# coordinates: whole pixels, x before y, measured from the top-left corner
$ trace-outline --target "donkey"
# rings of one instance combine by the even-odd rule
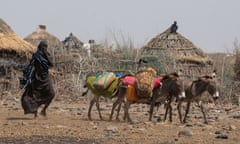
[[[84,88],[88,88],[87,89],[86,91],[82,93],[82,96],[84,96],[88,93],[89,89],[90,89],[90,90],[94,95],[92,99],[91,98],[90,103],[88,111],[88,119],[91,120],[92,120],[91,115],[92,108],[95,103],[96,103],[97,110],[99,115],[100,119],[103,120],[102,113],[101,115],[100,109],[99,100],[101,96],[107,98],[111,99],[115,97],[116,95],[117,97],[117,92],[118,80],[113,81],[109,87],[111,87],[114,89],[110,92],[106,92],[106,90],[104,90],[100,91],[95,89],[92,84],[87,84],[87,82],[88,78],[92,76],[96,76],[96,73],[90,73],[86,76],[85,85],[84,83]]]
[[[127,117],[127,119],[130,123],[132,121],[129,115],[128,110],[129,109],[131,104],[136,103],[141,103],[151,105],[149,119],[151,122],[153,110],[153,107],[157,105],[159,106],[164,103],[168,98],[169,97],[173,96],[180,97],[184,96],[184,91],[181,80],[179,77],[180,76],[176,73],[172,73],[163,77],[162,86],[153,89],[153,92],[151,100],[150,100],[146,98],[135,101],[128,100],[126,99],[126,95],[127,85],[122,83],[120,83],[118,88],[119,94],[117,101],[113,104],[112,111],[109,120],[113,119],[112,118],[112,116],[117,105],[119,105],[118,110],[117,116],[118,118],[119,109],[120,106],[123,101],[125,102],[124,111],[124,121]],[[175,92],[169,92],[173,90],[175,90]]]
[[[156,102],[166,103],[166,111],[164,117],[164,121],[165,121],[167,117],[167,113],[169,110],[169,121],[172,122],[172,108],[171,104],[174,98],[177,100],[184,98],[185,98],[184,84],[183,81],[182,77],[177,73],[171,73],[164,76],[163,77],[162,81],[162,85],[160,88],[160,94],[155,97],[153,97],[153,98],[150,109],[150,115],[149,120],[151,121],[153,110],[154,106]]]
[[[127,117],[129,122],[131,122],[132,121],[130,117],[129,118],[128,110],[131,104],[137,103],[141,103],[150,105],[151,103],[151,101],[150,100],[146,98],[142,98],[136,101],[132,101],[127,99],[126,96],[127,89],[128,85],[120,81],[119,83],[118,90],[117,95],[118,93],[117,99],[113,104],[112,109],[109,120],[111,121],[112,119],[112,117],[114,113],[115,108],[118,106],[116,118],[119,122],[120,121],[119,118],[119,114],[121,107],[122,103],[126,104],[124,106],[124,119],[123,117],[124,121]],[[155,88],[152,93],[152,97],[154,97],[159,94],[159,90],[160,90],[159,88]],[[156,103],[156,105],[159,104],[161,103]]]
[[[186,97],[179,100],[178,105],[179,118],[181,123],[186,123],[186,119],[189,112],[190,104],[195,101],[199,103],[198,104],[200,108],[203,115],[204,121],[204,123],[208,124],[207,119],[205,113],[206,113],[201,100],[202,96],[202,94],[206,91],[210,94],[214,101],[215,100],[219,98],[219,90],[216,78],[216,71],[215,71],[211,74],[213,75],[206,75],[198,78],[198,80],[195,80],[187,84],[186,83],[185,89]],[[182,122],[181,107],[182,102],[187,102],[187,105],[184,118]]]

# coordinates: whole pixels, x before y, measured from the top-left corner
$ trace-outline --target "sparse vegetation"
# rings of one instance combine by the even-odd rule
[[[235,40],[234,45],[235,50],[236,54],[236,59],[234,67],[234,69],[236,76],[237,79],[240,80],[240,45],[237,40]]]
[[[151,40],[146,46],[146,49],[135,48],[130,37],[127,37],[122,34],[111,33],[111,39],[106,40],[103,42],[92,45],[92,56],[90,59],[87,55],[87,51],[81,46],[78,48],[70,49],[62,48],[62,46],[57,46],[52,49],[51,53],[55,64],[53,72],[54,85],[56,92],[56,98],[59,100],[65,99],[66,100],[75,100],[79,98],[79,94],[83,91],[82,87],[84,79],[88,72],[107,71],[118,72],[123,74],[136,72],[139,58],[143,58],[147,60],[148,64],[143,64],[143,66],[153,66],[158,70],[159,74],[163,74],[181,69],[185,72],[185,76],[192,79],[205,74],[210,70],[211,71],[216,68],[221,87],[224,100],[229,101],[235,92],[235,77],[240,81],[240,45],[237,40],[234,43],[235,50],[236,54],[236,61],[232,61],[235,60],[235,55],[229,55],[225,53],[221,54],[214,54],[215,56],[210,56],[211,60],[214,60],[213,65],[207,62],[210,61],[209,57],[205,54],[187,39],[180,34],[172,35],[165,31]],[[10,57],[6,51],[1,51],[2,58],[1,61],[0,74],[3,73],[3,76],[0,77],[1,81],[0,85],[1,99],[3,99],[16,93],[21,96],[18,87],[18,77],[22,74],[17,67],[17,66],[6,68],[9,64],[15,64],[13,57]],[[170,35],[168,39],[166,39],[166,35]],[[177,46],[177,50],[173,52],[175,48]],[[3,23],[4,27],[8,24]],[[13,32],[7,29],[5,29],[8,31]],[[15,54],[13,51],[11,54]],[[8,75],[4,75],[5,72]]]

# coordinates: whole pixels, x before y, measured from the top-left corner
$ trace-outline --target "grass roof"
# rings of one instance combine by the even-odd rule
[[[35,51],[35,47],[21,38],[16,34],[14,32],[10,27],[11,26],[8,26],[6,22],[4,22],[0,17],[0,51],[14,51],[18,54],[23,55],[28,55],[34,52]]]

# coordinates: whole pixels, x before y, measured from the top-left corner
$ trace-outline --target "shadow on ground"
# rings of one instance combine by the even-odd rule
[[[0,143],[3,144],[67,144],[65,143],[77,144],[81,143],[82,144],[100,144],[104,143],[99,140],[91,139],[85,139],[73,137],[61,136],[32,136],[30,137],[0,137]]]
[[[36,118],[32,118],[18,117],[9,117],[5,119],[8,120],[34,120]]]

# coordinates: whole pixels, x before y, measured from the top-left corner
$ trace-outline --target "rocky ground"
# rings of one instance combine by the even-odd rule
[[[134,121],[132,124],[122,120],[120,121],[108,121],[108,119],[112,104],[110,101],[101,100],[101,110],[105,120],[100,120],[95,106],[93,109],[92,116],[93,120],[88,122],[87,113],[89,102],[89,98],[83,98],[75,102],[53,101],[49,108],[47,117],[38,116],[40,117],[34,119],[33,115],[24,115],[19,98],[12,98],[14,99],[0,100],[0,143],[3,144],[56,144],[64,144],[68,143],[75,144],[81,143],[82,144],[136,144],[173,144],[198,143],[235,144],[240,141],[240,107],[231,105],[219,105],[215,106],[211,104],[206,105],[209,124],[207,125],[203,123],[202,115],[199,108],[195,106],[192,107],[187,124],[180,124],[178,118],[176,109],[174,109],[173,122],[157,122],[157,116],[163,117],[164,110],[162,106],[158,111],[155,111],[155,116],[152,122],[148,122],[148,114],[149,106],[142,104],[135,104],[131,106],[130,112],[131,116]]]

